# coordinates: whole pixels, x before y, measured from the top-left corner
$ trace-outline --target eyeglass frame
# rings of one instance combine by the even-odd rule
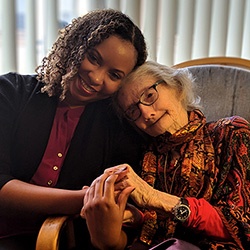
[[[159,84],[164,83],[166,82],[162,79],[157,81],[153,84],[153,85],[149,87],[144,91],[143,90],[142,94],[141,94],[138,102],[129,106],[124,112],[124,116],[130,121],[134,122],[139,119],[142,113],[139,107],[139,103],[140,104],[147,106],[150,106],[154,104],[158,99],[159,98],[159,94],[156,88]],[[157,95],[156,99],[152,102],[148,103],[143,103],[145,102],[141,101],[142,96],[144,95],[146,91],[151,90],[149,89],[154,89]],[[134,108],[135,107],[137,108],[133,110],[139,110],[138,115],[135,119],[132,118],[128,115],[127,114],[128,111],[132,109],[130,108]]]

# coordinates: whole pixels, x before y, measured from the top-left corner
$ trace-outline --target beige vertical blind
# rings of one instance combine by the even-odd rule
[[[44,32],[45,36],[46,50],[49,50],[53,44],[56,39],[58,35],[59,26],[58,15],[58,1],[54,0],[55,1],[48,0],[44,0],[46,1],[45,10],[44,17],[45,15],[45,28]]]
[[[147,44],[149,51],[149,59],[155,61],[156,59],[157,42],[156,41],[157,35],[158,15],[158,0],[153,1],[151,0],[144,0],[143,2],[141,14],[142,16],[142,23],[141,27],[146,39]]]
[[[176,44],[175,58],[177,63],[188,60],[191,58],[192,50],[192,46],[194,25],[194,0],[179,0],[178,13],[177,23]]]
[[[171,65],[192,59],[215,56],[228,56],[241,57],[246,59],[250,59],[250,0],[83,0],[0,0],[0,74],[10,71],[16,71],[22,73],[34,73],[35,66],[40,62],[42,57],[47,54],[57,36],[65,16],[69,15],[69,9],[71,17],[69,21],[74,17],[85,14],[88,10],[107,8],[111,8],[118,9],[129,15],[134,22],[140,27],[145,36],[147,42],[149,53],[149,59],[154,60],[167,65]],[[18,3],[24,5],[24,31],[21,32],[16,24]]]
[[[244,5],[245,1],[244,0],[240,0],[234,1],[236,0],[231,0],[230,3],[229,7],[228,26],[227,43],[226,50],[226,54],[233,57],[237,57],[241,55],[242,46],[243,34],[244,13]]]
[[[174,60],[174,54],[173,52],[175,48],[175,38],[177,23],[177,1],[175,0],[162,0],[159,2],[158,21],[158,32],[156,40],[158,45],[157,50],[157,61],[162,64],[168,65],[172,65]]]
[[[246,0],[245,3],[244,21],[243,34],[242,48],[242,52],[241,57],[250,59],[250,1],[248,0]]]
[[[192,51],[192,58],[197,58],[208,57],[209,55],[209,41],[210,37],[211,17],[211,1],[203,0],[198,0],[200,1],[196,1],[194,17],[194,30],[193,34]]]
[[[16,34],[15,30],[16,30],[15,24],[16,20],[15,9],[16,8],[15,4],[15,0],[2,0],[1,3],[1,11],[0,15],[1,21],[1,54],[0,56],[1,60],[1,71],[15,71],[17,67],[17,60],[16,39]]]
[[[123,10],[123,12],[130,16],[131,19],[140,27],[141,27],[140,12],[140,0],[128,0],[122,4],[124,4],[124,8],[121,3],[119,10]],[[115,1],[117,0],[112,0]]]
[[[36,66],[37,66],[36,57],[36,22],[37,24],[36,15],[36,1],[32,0],[26,0],[26,3],[29,10],[26,14],[25,17],[25,22],[26,26],[25,33],[25,39],[24,37],[26,44],[25,49],[26,57],[24,58],[19,59],[20,63],[25,60],[25,62],[26,68],[28,72],[33,72]]]
[[[212,3],[211,23],[210,40],[210,50],[209,55],[212,56],[222,56],[226,55],[226,47],[228,27],[228,20],[229,0],[213,0]]]

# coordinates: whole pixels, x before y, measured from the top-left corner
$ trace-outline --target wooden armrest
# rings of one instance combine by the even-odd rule
[[[66,243],[63,244],[67,244],[67,249],[71,249],[76,246],[75,245],[74,231],[73,220],[77,216],[51,216],[46,219],[42,225],[39,232],[37,239],[36,246],[36,250],[58,250],[59,248],[60,242],[60,238],[63,232],[65,232],[66,238]]]

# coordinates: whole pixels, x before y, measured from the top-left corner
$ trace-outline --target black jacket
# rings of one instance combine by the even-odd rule
[[[27,76],[10,73],[0,77],[0,188],[7,182],[14,178],[27,182],[29,182],[36,170],[43,156],[49,137],[58,101],[57,97],[50,97],[40,91],[42,84],[37,81],[35,76]],[[87,105],[81,117],[77,126],[61,171],[56,187],[68,189],[81,189],[83,185],[89,185],[93,179],[100,175],[105,168],[122,163],[129,163],[138,171],[142,140],[134,130],[127,124],[122,124],[115,115],[111,107],[109,98]]]

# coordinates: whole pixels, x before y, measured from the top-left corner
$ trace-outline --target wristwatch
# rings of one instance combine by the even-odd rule
[[[179,203],[172,209],[172,213],[174,217],[173,220],[177,222],[185,222],[189,217],[191,213],[191,211],[187,199],[183,198],[181,198]]]

